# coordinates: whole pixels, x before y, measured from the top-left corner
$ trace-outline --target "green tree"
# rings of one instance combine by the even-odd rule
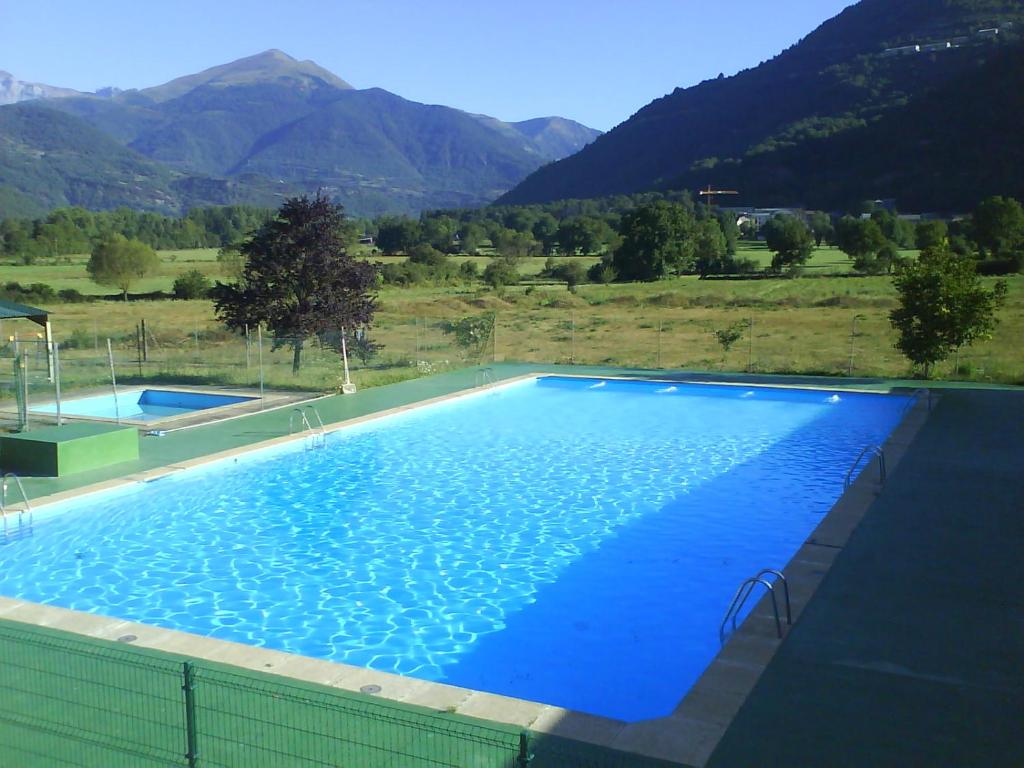
[[[577,260],[563,262],[550,270],[551,277],[565,282],[570,292],[575,292],[577,284],[578,285],[587,281],[587,269]]]
[[[426,243],[421,243],[412,247],[409,251],[408,261],[417,264],[422,264],[431,268],[439,268],[445,266],[449,260],[446,254]]]
[[[883,271],[884,267],[879,264],[878,254],[886,244],[887,240],[876,220],[845,216],[838,222],[835,232],[835,244],[854,261],[854,270],[871,273]]]
[[[935,248],[945,246],[948,236],[948,228],[946,222],[941,220],[926,220],[917,222],[915,230],[915,241],[916,247],[922,250]]]
[[[540,244],[535,241],[531,234],[520,232],[502,227],[497,227],[492,232],[491,238],[494,248],[502,257],[514,259],[537,255],[541,252]]]
[[[188,300],[193,299],[202,299],[208,297],[211,286],[209,279],[199,269],[193,269],[176,278],[173,284],[173,291],[175,298]]]
[[[463,253],[470,255],[475,255],[478,253],[483,241],[486,237],[486,233],[482,226],[474,222],[468,222],[462,226],[460,233],[460,248]]]
[[[792,270],[807,262],[813,250],[813,239],[810,231],[802,221],[792,216],[776,215],[766,223],[763,229],[767,246],[774,254],[770,265],[774,272],[780,272],[785,268]]]
[[[520,279],[518,268],[518,258],[505,256],[492,259],[484,271],[482,277],[485,282],[500,293],[506,285],[516,285]]]
[[[927,379],[934,364],[945,359],[954,351],[977,340],[989,338],[997,322],[996,311],[1004,304],[1007,288],[1005,281],[998,281],[991,290],[985,288],[976,274],[974,260],[953,254],[948,248],[940,247],[923,251],[918,261],[899,265],[893,281],[898,293],[900,305],[890,313],[890,320],[898,335],[897,348],[915,364],[923,367]]]
[[[218,318],[234,331],[263,322],[280,339],[287,339],[293,350],[293,373],[300,369],[304,340],[312,335],[327,335],[343,329],[364,328],[369,326],[376,308],[376,298],[372,291],[377,279],[377,268],[370,263],[353,259],[346,250],[351,236],[341,207],[319,193],[313,199],[303,196],[286,200],[274,218],[266,222],[240,249],[246,260],[243,277],[239,283],[227,285],[218,282],[211,292]]]
[[[1018,201],[1010,197],[993,196],[980,203],[973,216],[973,227],[974,237],[984,257],[990,255],[995,258],[1011,258],[1020,254],[1024,249],[1024,209]]]
[[[419,223],[406,217],[382,219],[378,226],[377,245],[384,254],[393,255],[400,253],[407,253],[416,244],[423,241],[422,233]]]
[[[722,274],[728,269],[730,260],[727,251],[727,242],[719,223],[715,218],[702,220],[696,224],[694,236],[694,247],[695,267],[701,279],[711,274]]]
[[[128,301],[128,291],[134,281],[156,271],[160,263],[159,256],[151,247],[137,240],[129,240],[119,233],[103,240],[96,245],[86,266],[87,271],[93,281],[100,285],[115,287],[122,291],[124,300]]]
[[[825,242],[831,243],[835,234],[835,230],[829,215],[821,211],[814,211],[809,214],[808,223],[815,241],[815,245],[819,247]]]
[[[721,209],[715,209],[713,213],[720,227],[725,240],[726,250],[727,255],[732,256],[736,254],[740,231],[737,223],[735,214]]]
[[[551,214],[543,211],[538,217],[532,228],[532,233],[535,239],[541,243],[544,255],[549,256],[553,254],[558,243],[558,234],[559,224],[557,219]]]
[[[454,238],[458,228],[458,222],[448,216],[436,216],[423,219],[420,226],[420,235],[421,241],[426,243],[435,249],[444,253],[454,252]]]
[[[619,279],[628,280],[653,281],[669,275],[692,271],[694,260],[694,232],[696,223],[692,214],[683,205],[661,201],[657,201],[639,207],[624,214],[621,227],[622,243],[614,253],[612,265]]]
[[[870,217],[879,227],[886,239],[900,248],[910,248],[914,246],[914,227],[910,222],[900,218],[895,212],[879,208],[870,213]]]

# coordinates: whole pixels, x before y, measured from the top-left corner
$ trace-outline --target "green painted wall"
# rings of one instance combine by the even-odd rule
[[[52,427],[24,433],[0,436],[0,465],[4,470],[26,475],[60,477],[139,459],[139,438],[136,428],[99,424],[72,424],[59,427]]]

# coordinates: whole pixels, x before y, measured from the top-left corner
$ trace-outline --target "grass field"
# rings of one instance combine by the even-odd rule
[[[383,288],[372,339],[384,347],[365,365],[353,360],[353,378],[362,388],[467,364],[464,354],[443,331],[444,323],[482,312],[496,311],[496,334],[484,359],[582,363],[655,368],[723,370],[887,377],[909,376],[910,366],[895,348],[887,313],[896,305],[890,278],[849,276],[849,260],[835,248],[818,249],[800,279],[700,280],[691,276],[646,284],[582,285],[572,294],[564,286],[534,279],[498,294],[480,285]],[[106,338],[113,340],[118,378],[255,386],[260,375],[254,334],[249,344],[217,323],[209,301],[99,299],[93,302],[49,305],[56,339],[61,342],[62,384],[66,390],[107,383]],[[1016,341],[1024,336],[1024,278],[1009,277],[1010,294],[994,339],[962,351],[957,372],[954,359],[938,365],[937,377],[1024,384],[1024,353]],[[342,376],[337,353],[311,342],[305,347],[303,371],[291,374],[291,347],[272,350],[269,338],[263,341],[264,379],[267,387],[333,390]],[[61,263],[3,267],[1,281],[42,282],[96,296],[112,295],[87,277],[84,256],[67,258]],[[175,276],[194,268],[222,280],[214,249],[163,252],[161,273],[132,286],[132,294],[169,291]],[[6,321],[0,328],[0,339],[34,337],[37,327],[25,321]],[[714,331],[741,325],[742,337],[727,351],[720,347]],[[136,327],[146,319],[149,360],[139,366]],[[740,254],[767,263],[771,256],[761,244],[747,244]],[[536,275],[544,265],[543,257],[523,261],[523,275]],[[39,390],[46,359],[37,353],[34,370]],[[3,363],[0,380],[9,379],[9,367]],[[483,268],[486,257],[455,257],[459,260],[477,259]],[[10,358],[10,343],[1,354]]]

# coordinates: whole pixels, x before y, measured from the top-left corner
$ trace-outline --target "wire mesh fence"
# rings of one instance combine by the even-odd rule
[[[866,377],[907,377],[912,371],[895,346],[895,335],[884,312],[838,306],[825,313],[813,306],[716,307],[712,310],[679,302],[671,293],[642,302],[625,295],[598,301],[559,299],[513,308],[463,305],[459,315],[442,306],[429,315],[380,312],[371,330],[348,331],[346,349],[350,379],[360,388],[443,372],[482,362],[502,361],[594,365],[661,370],[682,370]],[[56,353],[36,337],[0,340],[0,428],[22,428],[15,415],[20,397],[34,404],[55,402],[58,386],[62,397],[109,392],[115,380],[123,386],[164,385],[327,392],[338,391],[346,378],[338,333],[302,338],[274,335],[258,327],[235,333],[214,322],[186,324],[142,318],[121,323],[55,332]],[[1009,323],[991,341],[965,348],[936,368],[936,376],[981,381],[1017,381],[1023,379]],[[40,411],[34,415],[37,424],[53,423]]]
[[[0,680],[0,764],[28,768],[66,765],[93,768],[184,766],[191,768],[322,768],[341,766],[377,768],[667,768],[668,763],[555,736],[537,734],[514,727],[421,708],[255,672],[234,671],[221,666],[183,660],[161,653],[0,619],[0,657],[5,665]]]
[[[182,708],[180,663],[111,644],[95,644],[6,623],[0,626],[0,645],[3,670],[0,680],[0,754],[8,755],[0,764],[15,766],[63,764],[79,766],[178,766],[185,747],[185,737],[180,725]]]

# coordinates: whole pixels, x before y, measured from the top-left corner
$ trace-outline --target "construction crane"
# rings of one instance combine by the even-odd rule
[[[713,189],[711,185],[708,185],[707,190],[699,190],[699,196],[706,196],[706,202],[709,208],[713,207],[714,203],[714,199],[716,195],[739,195],[738,191],[732,190],[723,190]]]

